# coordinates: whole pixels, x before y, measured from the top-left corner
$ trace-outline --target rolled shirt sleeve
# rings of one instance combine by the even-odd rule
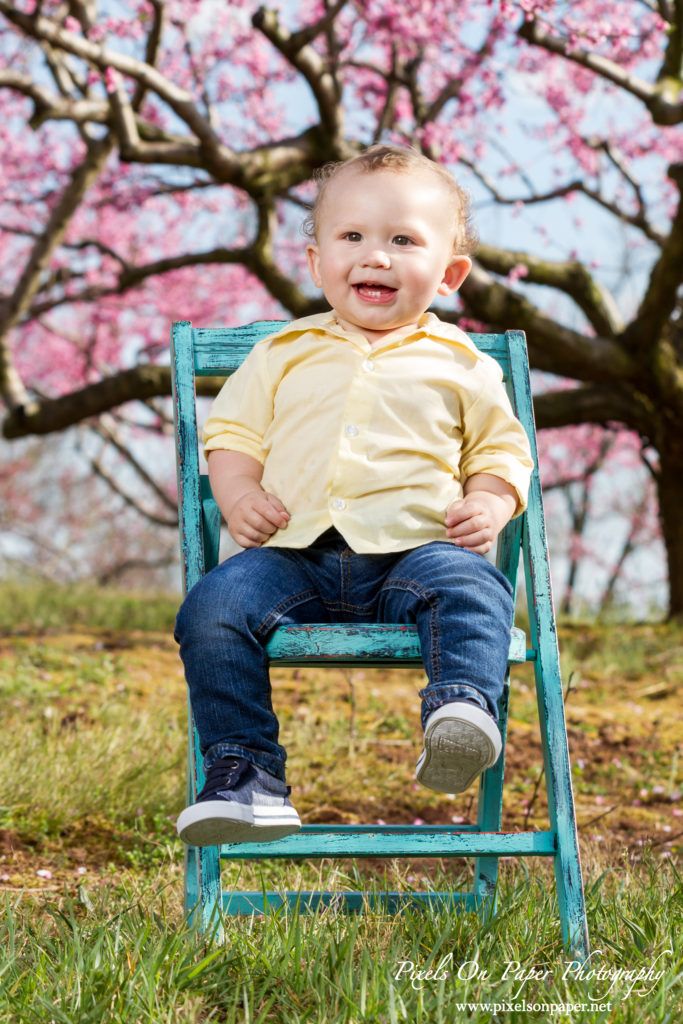
[[[230,450],[251,456],[263,465],[265,461],[264,438],[273,416],[274,391],[269,376],[264,346],[262,342],[255,346],[242,364],[226,382],[211,406],[209,416],[203,426],[202,435],[205,457],[211,450]]]
[[[517,505],[514,515],[519,515],[526,509],[529,484],[533,466],[528,438],[522,425],[515,416],[501,380],[502,376],[499,366],[487,358],[482,364],[485,374],[484,384],[478,396],[465,412],[464,417],[463,442],[460,463],[462,481],[478,473],[490,474],[501,478],[513,488],[517,495]]]

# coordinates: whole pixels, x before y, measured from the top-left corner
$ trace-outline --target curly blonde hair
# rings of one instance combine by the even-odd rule
[[[328,163],[315,172],[314,179],[318,186],[318,191],[310,212],[302,226],[304,234],[311,239],[317,238],[321,210],[324,198],[331,182],[343,171],[351,167],[363,173],[370,173],[381,170],[388,170],[400,173],[415,170],[426,170],[438,177],[450,196],[453,215],[453,252],[457,255],[470,255],[478,246],[478,236],[472,220],[470,194],[460,186],[453,175],[442,165],[435,162],[413,148],[394,145],[378,144],[370,147],[359,155],[348,160]]]

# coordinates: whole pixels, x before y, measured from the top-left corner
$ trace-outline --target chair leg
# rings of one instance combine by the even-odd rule
[[[573,797],[563,704],[559,695],[554,701],[550,699],[546,708],[547,716],[547,726],[541,728],[543,743],[551,828],[557,836],[557,853],[554,859],[557,894],[563,941],[569,952],[579,960],[586,960],[590,953],[578,838]]]
[[[222,920],[223,903],[219,846],[202,848],[186,847],[185,854],[185,911],[191,921],[196,920],[201,934],[212,933],[215,938],[220,941],[223,935]],[[193,803],[199,790],[205,782],[199,743],[199,738],[195,728],[193,716],[188,701],[189,717],[189,739],[186,793],[188,805]]]
[[[477,824],[482,832],[497,832],[501,830],[502,814],[504,767],[505,762],[507,727],[509,700],[509,671],[498,707],[502,744],[501,754],[495,765],[484,773],[481,779],[478,804]],[[475,858],[473,892],[475,899],[484,901],[479,910],[482,915],[495,913],[499,862],[499,856],[483,856]]]
[[[563,698],[556,647],[546,637],[538,646],[535,671],[540,723],[549,810],[550,825],[557,838],[557,852],[554,859],[557,894],[563,941],[569,952],[579,960],[586,960],[590,953],[578,838],[574,804]]]
[[[199,931],[203,934],[211,933],[217,941],[222,941],[223,936],[222,919],[222,902],[221,867],[218,847],[199,848],[195,847],[187,847],[185,853],[185,910],[189,920],[197,922]]]

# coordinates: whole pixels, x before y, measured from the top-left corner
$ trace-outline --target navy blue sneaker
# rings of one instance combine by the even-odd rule
[[[181,839],[189,845],[200,847],[251,842],[269,842],[282,838],[299,830],[301,826],[299,816],[288,799],[290,790],[284,783],[241,757],[228,756],[217,760],[209,770],[204,787],[197,797],[196,802],[183,810],[177,819],[177,830]]]

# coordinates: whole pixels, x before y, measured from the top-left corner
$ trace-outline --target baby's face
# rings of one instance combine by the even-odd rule
[[[471,262],[467,256],[454,256],[451,202],[446,186],[427,170],[366,172],[351,169],[342,171],[328,186],[320,210],[316,242],[306,248],[311,277],[337,313],[342,327],[362,332],[371,344],[398,328],[415,325],[437,294],[447,295],[457,290],[469,271]]]

